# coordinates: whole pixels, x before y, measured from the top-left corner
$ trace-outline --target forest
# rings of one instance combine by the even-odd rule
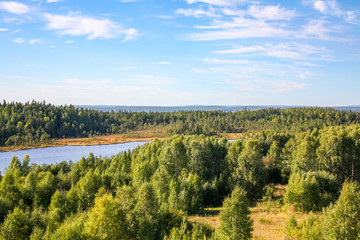
[[[3,101],[0,105],[0,146],[27,145],[37,143],[45,143],[52,139],[88,137],[121,133],[126,133],[138,130],[160,129],[164,130],[164,134],[156,137],[167,137],[177,134],[215,136],[221,133],[256,133],[267,130],[293,134],[315,129],[321,129],[327,126],[340,126],[360,123],[360,114],[349,111],[341,111],[328,108],[313,107],[303,108],[275,109],[265,109],[253,111],[239,111],[235,112],[215,111],[189,111],[167,112],[131,112],[127,111],[111,112],[98,111],[71,106],[57,106],[35,101],[24,103]]]
[[[308,121],[304,114],[317,115],[322,121],[309,120],[309,124],[322,124],[327,126],[301,131],[263,131],[255,136],[235,141],[230,141],[213,136],[197,135],[176,135],[161,141],[155,140],[135,149],[107,158],[96,157],[91,153],[77,162],[62,162],[55,165],[33,165],[29,156],[21,160],[14,157],[0,181],[0,239],[162,239],[166,240],[183,239],[253,239],[254,223],[249,209],[260,204],[279,204],[288,217],[284,231],[285,239],[360,239],[360,125],[348,122],[357,120],[356,114],[317,109],[295,109],[287,111],[271,110],[274,114],[266,117],[267,110],[258,112],[230,113],[232,117],[243,115],[265,116],[253,124],[271,125],[274,119],[280,119],[285,113],[289,114],[289,129],[293,129],[290,122],[303,116],[303,122]],[[215,227],[205,223],[193,221],[189,218],[209,208],[218,208],[220,224]],[[274,196],[275,185],[287,185],[283,196]],[[295,128],[300,129],[308,126],[300,121]],[[206,113],[173,113],[194,116]],[[39,104],[44,107],[52,108],[51,106]]]

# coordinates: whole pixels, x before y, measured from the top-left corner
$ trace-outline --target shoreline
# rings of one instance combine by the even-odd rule
[[[42,143],[31,144],[27,145],[5,146],[0,147],[0,152],[13,152],[23,150],[36,149],[50,147],[75,146],[83,146],[106,145],[123,143],[132,142],[147,141],[151,141],[157,138],[161,140],[167,137],[162,134],[157,131],[155,135],[154,132],[142,131],[140,132],[132,133],[131,135],[127,134],[118,134],[102,136],[91,137],[83,138],[74,138],[56,139],[52,139],[47,143],[42,144]]]
[[[13,152],[23,150],[35,149],[51,147],[74,146],[84,146],[105,145],[125,143],[131,142],[135,142],[152,141],[155,139],[163,140],[169,137],[164,134],[157,132],[156,133],[147,131],[142,131],[140,132],[132,133],[131,135],[125,134],[118,134],[112,135],[91,137],[85,138],[77,138],[55,139],[50,139],[49,143],[43,144],[40,143],[31,145],[26,145],[6,146],[0,147],[0,152]],[[219,133],[219,138],[226,137],[229,139],[236,139],[244,137],[244,134],[240,133]]]
[[[118,142],[100,143],[83,143],[85,144],[78,143],[74,143],[70,142],[65,144],[52,144],[54,143],[48,144],[35,145],[19,146],[12,146],[0,147],[0,152],[14,152],[24,150],[36,149],[52,147],[56,147],[73,146],[87,146],[106,145],[117,144],[135,142],[141,142],[152,141],[155,139],[163,140],[165,138],[152,137],[154,138],[142,138],[126,140],[116,141]]]

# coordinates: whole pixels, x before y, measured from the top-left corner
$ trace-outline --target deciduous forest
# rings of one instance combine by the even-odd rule
[[[77,162],[62,162],[55,165],[38,165],[31,163],[31,155],[23,159],[13,158],[10,165],[0,179],[0,239],[162,239],[166,240],[183,239],[253,239],[256,222],[251,216],[251,208],[262,205],[264,214],[270,214],[274,206],[287,216],[282,236],[288,239],[360,239],[360,135],[359,114],[322,108],[273,109],[253,111],[229,112],[173,112],[167,113],[101,112],[68,106],[58,107],[43,103],[2,103],[0,107],[0,136],[2,145],[18,144],[30,141],[45,141],[50,138],[86,136],[93,134],[108,134],[147,128],[165,127],[169,135],[178,134],[162,140],[155,140],[131,151],[123,152],[115,156],[102,158],[91,154]],[[222,132],[253,132],[252,136],[233,141],[218,138],[217,134]],[[210,213],[209,209],[216,210],[219,223],[215,226],[202,221],[194,220],[194,216],[203,216]],[[263,218],[259,220],[265,225],[274,220]],[[282,194],[278,193],[279,185],[283,190]]]

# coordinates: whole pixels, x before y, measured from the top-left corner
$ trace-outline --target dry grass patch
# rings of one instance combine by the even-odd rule
[[[158,129],[160,130],[153,129],[155,130],[147,130],[135,131],[131,133],[123,134],[117,134],[102,136],[96,136],[85,138],[76,138],[56,139],[52,139],[47,142],[49,143],[43,144],[39,143],[33,144],[29,144],[17,146],[12,146],[0,147],[0,152],[10,151],[14,151],[27,149],[42,148],[46,147],[69,146],[80,146],[99,145],[103,145],[121,143],[129,142],[146,141],[152,141],[156,138],[161,140],[165,138],[165,133],[166,133],[164,129]]]
[[[246,137],[246,134],[244,133],[219,133],[218,135],[223,138],[224,137],[228,139],[241,139]]]
[[[283,239],[284,235],[285,223],[288,217],[287,213],[282,212],[279,207],[270,207],[270,211],[265,211],[265,206],[261,206],[251,207],[251,217],[253,221],[253,239]]]
[[[261,206],[252,207],[250,208],[251,212],[251,217],[254,223],[253,228],[254,228],[253,235],[253,239],[267,239],[272,240],[279,239],[283,239],[284,235],[285,223],[288,217],[288,214],[282,211],[281,207],[271,207],[269,212],[265,211],[265,206],[259,205]],[[220,225],[220,219],[219,215],[221,208],[207,208],[201,213],[197,215],[193,215],[188,217],[189,221],[198,223],[207,224],[215,228]]]
[[[188,217],[189,222],[205,224],[209,225],[214,228],[215,228],[220,225],[220,216],[219,218],[220,210],[223,208],[205,208],[202,212],[196,215],[192,215]]]

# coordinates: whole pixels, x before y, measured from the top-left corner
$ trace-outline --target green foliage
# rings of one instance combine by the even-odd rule
[[[221,239],[237,240],[242,240],[251,239],[252,235],[252,227],[253,223],[250,217],[249,202],[246,196],[246,192],[242,188],[236,187],[233,191],[230,196],[225,199],[223,205],[223,209],[220,213],[221,224],[219,230],[220,228]]]
[[[270,203],[274,189],[270,188],[265,189],[264,185],[286,180],[291,169],[293,169],[286,192],[285,201],[303,211],[317,211],[335,201],[339,194],[339,187],[344,176],[348,173],[350,178],[357,179],[358,172],[360,132],[357,126],[350,126],[309,131],[295,136],[275,132],[265,131],[258,136],[233,142],[219,141],[217,137],[193,136],[175,136],[162,141],[156,140],[130,151],[124,152],[110,158],[97,157],[92,154],[76,163],[61,162],[55,165],[30,165],[30,159],[27,155],[22,162],[15,157],[0,180],[0,221],[3,237],[10,240],[13,234],[23,234],[18,239],[185,239],[251,239],[252,222],[249,217],[249,200],[253,203],[262,197],[263,189],[267,190],[263,200]],[[187,214],[197,214],[204,208],[212,206],[218,207],[222,202],[225,208],[221,213],[221,227],[216,231],[208,226],[189,223],[186,219]],[[323,221],[309,219],[297,227],[296,236],[302,236],[306,239],[316,239],[320,230],[323,231]],[[336,214],[329,210],[326,219],[334,223]],[[357,213],[353,208],[345,219]],[[334,167],[334,175],[328,173],[333,169],[328,166]],[[339,209],[338,203],[330,209]],[[333,149],[325,144],[333,144]],[[322,171],[308,172],[314,169]],[[21,229],[14,233],[12,229]]]
[[[292,151],[291,168],[292,172],[298,172],[305,173],[309,171],[326,171],[331,173],[335,176],[339,183],[343,183],[347,178],[358,181],[360,180],[360,130],[359,125],[353,125],[349,126],[342,126],[325,128],[319,131],[316,128],[314,131],[300,134],[296,137]]]
[[[88,238],[93,239],[130,239],[131,236],[128,230],[128,222],[126,219],[126,214],[122,208],[120,202],[109,194],[105,194],[104,196],[95,199],[95,206],[88,213],[88,217],[84,225],[84,232]]]
[[[164,237],[164,240],[200,240],[213,239],[213,229],[209,226],[201,224],[195,224],[195,225],[190,223],[184,219],[181,225],[182,226],[172,228],[170,234]]]
[[[319,165],[316,160],[317,158],[316,151],[319,145],[318,140],[318,130],[316,129],[311,132],[309,130],[306,134],[304,133],[299,135],[296,142],[296,147],[293,153],[293,158],[291,164],[291,168],[292,172],[300,172],[315,171],[319,170]]]
[[[32,227],[29,223],[29,213],[17,207],[6,217],[6,218],[4,222],[1,226],[0,236],[5,240],[15,240],[28,239],[31,233],[31,227]]]
[[[296,208],[298,210],[307,212],[313,210],[320,210],[336,200],[339,189],[339,186],[334,176],[326,172],[309,172],[305,174],[297,173],[293,173],[290,177],[287,189],[285,195],[285,203],[294,205]]]
[[[313,214],[310,214],[302,224],[300,235],[300,239],[313,240],[321,240],[323,239],[322,226],[322,218]]]
[[[30,236],[30,240],[42,240],[44,235],[44,230],[38,227],[35,227],[33,230],[31,235]]]
[[[245,144],[244,150],[240,153],[237,161],[237,165],[234,170],[232,174],[232,181],[234,186],[239,186],[245,189],[250,200],[254,201],[262,196],[262,192],[265,185],[266,177],[266,172],[263,160],[262,150],[258,141],[254,140],[248,140]]]
[[[320,139],[320,146],[318,150],[318,159],[321,169],[331,172],[335,175],[340,182],[344,182],[348,178],[359,181],[360,179],[360,144],[359,140],[360,132],[359,126],[352,126],[347,128],[343,127],[333,127],[322,130],[322,133]]]
[[[345,182],[341,191],[340,197],[336,203],[332,206],[330,206],[324,214],[323,229],[323,235],[324,239],[328,240],[343,239],[352,240],[359,239],[360,235],[360,188],[358,183],[352,182]]]
[[[294,214],[290,214],[290,215],[287,221],[286,220],[285,229],[285,236],[289,238],[293,237],[294,233],[294,230],[295,232],[297,226],[297,222]]]

